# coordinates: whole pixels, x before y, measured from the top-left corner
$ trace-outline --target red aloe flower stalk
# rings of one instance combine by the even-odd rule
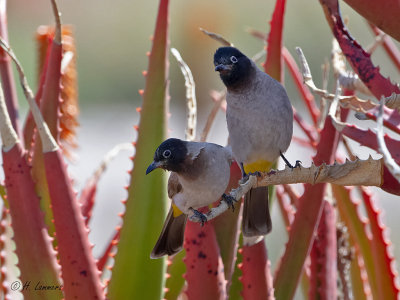
[[[378,68],[374,66],[368,53],[364,51],[362,47],[351,36],[347,30],[343,22],[340,14],[339,5],[337,0],[320,0],[320,2],[323,7],[326,17],[334,35],[338,42],[343,52],[353,69],[368,88],[375,96],[379,100],[382,96],[389,97],[393,92],[400,93],[400,88],[392,83],[389,79],[382,76]]]
[[[8,111],[13,127],[17,131],[18,136],[22,137],[21,132],[21,128],[18,111],[18,102],[16,90],[12,68],[10,59],[6,53],[2,50],[0,50],[0,68],[1,82]],[[8,39],[7,19],[6,12],[6,0],[0,0],[0,35],[7,43]]]
[[[337,299],[337,283],[335,279],[337,278],[337,249],[336,226],[335,208],[328,202],[324,200],[323,205],[321,219],[318,228],[318,232],[311,251],[310,253],[311,261],[310,271],[311,277],[311,281],[309,293],[309,299]]]
[[[224,269],[213,225],[208,223],[201,227],[198,223],[188,222],[186,226],[184,243],[184,247],[186,251],[186,256],[184,259],[186,266],[186,273],[184,276],[187,282],[187,288],[184,292],[189,299],[226,299],[226,282],[224,273]]]

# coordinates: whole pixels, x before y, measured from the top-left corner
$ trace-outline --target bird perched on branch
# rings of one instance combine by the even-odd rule
[[[227,103],[226,118],[233,155],[242,168],[243,178],[249,173],[269,171],[274,162],[281,156],[289,166],[293,168],[283,155],[291,141],[293,129],[293,110],[285,89],[280,83],[259,69],[255,63],[234,47],[222,47],[216,50],[214,57],[215,71],[219,71],[220,77],[227,89],[226,99]],[[245,197],[243,215],[243,235],[248,236],[255,236],[264,235],[270,232],[272,227],[268,204],[268,187],[258,187],[250,190]],[[296,166],[301,162],[297,161]]]
[[[172,201],[171,206],[159,238],[151,254],[151,258],[157,258],[167,255],[172,255],[178,252],[182,249],[186,222],[189,214],[194,213],[203,223],[208,219],[201,213],[195,209],[209,205],[216,201],[222,196],[225,201],[232,201],[224,193],[229,182],[230,174],[230,167],[232,160],[232,155],[230,150],[219,145],[210,143],[189,142],[171,138],[163,142],[155,151],[154,160],[147,169],[146,174],[150,173],[157,168],[172,171],[168,181],[168,196]],[[227,205],[233,205],[231,202]]]

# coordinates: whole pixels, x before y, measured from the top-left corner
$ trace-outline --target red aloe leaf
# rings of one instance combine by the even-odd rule
[[[318,184],[313,186],[309,185],[305,185],[305,190],[302,196],[299,200],[299,205],[291,228],[287,245],[279,267],[276,272],[274,284],[275,290],[275,297],[278,299],[290,299],[294,297],[296,289],[306,258],[308,255],[314,239],[314,232],[320,218],[323,198],[325,190],[325,184]],[[328,163],[332,162],[338,145],[339,135],[332,124],[330,116],[327,116],[323,129],[320,135],[320,140],[317,146],[317,152],[313,160],[317,166],[323,163]]]
[[[106,248],[101,256],[98,260],[97,263],[97,267],[99,271],[103,271],[106,264],[108,260],[109,259],[114,256],[111,253],[112,249],[116,246],[120,237],[120,231],[118,227],[114,235]]]
[[[378,152],[378,147],[376,138],[376,134],[369,129],[367,130],[362,129],[354,125],[349,124],[345,124],[339,128],[340,132],[348,137],[364,146],[368,147]],[[398,195],[400,195],[400,183],[390,172],[385,165],[384,167],[382,176],[383,182],[380,187],[387,192]],[[384,137],[387,146],[394,160],[398,163],[400,162],[400,153],[399,151],[400,141],[395,140],[386,134]]]
[[[188,222],[186,226],[184,242],[184,247],[186,251],[186,256],[184,260],[187,270],[184,276],[187,282],[187,288],[184,292],[190,300],[202,299],[226,299],[226,283],[221,256],[219,254],[219,250],[214,228],[211,224],[207,223],[202,228],[198,223]]]
[[[311,261],[311,281],[309,293],[309,299],[337,299],[337,282],[333,279],[337,278],[337,266],[335,263],[337,260],[337,246],[336,227],[335,208],[328,202],[324,200],[323,205],[321,219],[318,228],[318,233],[310,253]]]
[[[181,295],[185,282],[183,276],[186,271],[186,266],[183,260],[186,255],[186,251],[182,249],[182,251],[178,253],[172,257],[168,257],[167,266],[168,264],[167,271],[167,279],[165,285],[165,292],[164,299],[171,300],[178,299],[179,295]]]
[[[364,51],[357,41],[353,39],[342,21],[337,0],[320,0],[322,6],[323,6],[326,17],[335,37],[337,40],[343,52],[353,69],[368,88],[375,96],[379,100],[382,96],[389,97],[393,92],[400,93],[400,88],[392,83],[389,79],[382,76],[378,68],[374,66],[368,53]]]
[[[32,152],[34,144],[34,140],[35,124],[32,113],[33,112],[29,111],[25,120],[23,131],[24,142],[28,151],[30,156],[32,155]],[[46,74],[48,65],[49,57],[49,52],[51,48],[52,47],[48,47],[47,52],[46,59],[41,70],[41,72],[39,82],[38,89],[36,93],[35,98],[36,103],[40,106],[40,101],[42,97],[44,83],[46,78]],[[48,43],[49,44],[53,43],[51,39]]]
[[[383,41],[383,46],[386,52],[392,61],[396,66],[399,72],[400,70],[400,52],[399,50],[391,38],[386,35],[382,37]],[[369,23],[370,26],[376,36],[378,36],[383,33],[377,27],[371,23]]]
[[[19,111],[17,95],[11,61],[7,54],[0,48],[0,68],[1,82],[4,93],[7,108],[13,127],[17,133],[20,138],[22,136],[21,127],[18,115],[19,116],[18,109]],[[0,0],[0,35],[7,43],[8,41],[7,17],[6,14],[6,0]]]
[[[59,112],[60,108],[60,89],[61,67],[62,54],[61,25],[56,14],[56,32],[51,43],[51,49],[48,51],[49,55],[43,87],[41,100],[40,101],[40,107],[42,115],[49,128],[52,135],[57,142],[59,139],[59,120],[60,116]],[[45,221],[48,227],[49,233],[52,237],[54,234],[54,225],[52,222],[53,217],[52,212],[49,208],[51,200],[49,194],[48,183],[46,179],[41,142],[36,131],[34,139],[35,140],[32,159],[32,175],[36,185],[36,191],[40,198],[42,208],[45,213]]]
[[[314,233],[320,217],[320,210],[323,197],[325,190],[325,184],[318,184],[314,186],[306,186],[306,190],[299,200],[299,205],[292,225],[289,232],[289,240],[286,247],[284,255],[282,256],[280,264],[275,274],[274,284],[275,290],[275,295],[276,299],[293,299],[303,267],[312,245],[314,237]]]
[[[350,192],[353,189],[347,187],[332,185],[335,198],[337,201],[338,210],[342,219],[349,230],[351,239],[359,248],[363,258],[368,277],[365,279],[369,281],[372,294],[374,299],[385,299],[379,297],[379,287],[376,279],[378,275],[377,270],[374,264],[374,256],[371,244],[371,238],[367,228],[368,220],[360,214],[360,201],[357,201],[352,198]]]
[[[59,117],[60,135],[60,141],[63,145],[63,153],[69,157],[70,155],[69,148],[76,148],[77,146],[75,139],[76,127],[78,126],[77,117],[79,113],[78,105],[77,88],[76,54],[76,52],[72,27],[73,26],[64,25],[62,27],[62,54],[64,63],[60,75],[60,94],[62,101],[59,105],[61,116]],[[55,34],[55,29],[51,26],[40,26],[38,30],[37,29],[36,39],[39,46],[39,64],[38,71],[40,75],[46,67],[49,55],[48,50],[52,48],[52,40]]]
[[[299,126],[305,134],[307,137],[312,147],[316,147],[316,140],[314,128],[313,128],[307,124],[297,112],[293,107],[293,114],[294,120]]]
[[[264,240],[262,240],[256,244],[249,246],[243,246],[240,251],[242,258],[242,262],[239,267],[242,272],[242,276],[240,279],[243,285],[242,295],[244,299],[266,299],[270,300],[274,299],[273,279],[272,278],[270,265]]]
[[[288,68],[298,90],[304,102],[313,121],[314,126],[318,123],[318,119],[320,114],[318,107],[316,106],[314,97],[307,86],[303,82],[303,77],[294,59],[286,47],[282,47],[282,54],[284,61]]]
[[[290,185],[283,185],[283,187],[279,185],[276,188],[276,194],[279,206],[281,210],[286,228],[289,233],[290,227],[293,222],[295,214],[295,209],[294,211],[293,203],[297,208],[299,197],[291,187]],[[301,281],[302,290],[304,295],[307,296],[309,290],[310,282],[310,276],[309,263],[306,262],[304,266]],[[284,199],[284,192],[286,192],[288,197],[290,198],[290,203]]]
[[[57,234],[59,258],[62,270],[62,274],[65,297],[67,299],[104,299],[103,289],[100,284],[99,272],[96,267],[91,251],[91,246],[88,239],[88,231],[85,226],[83,218],[69,178],[66,171],[66,167],[59,149],[55,151],[47,152],[43,154],[47,179],[49,186],[49,191],[51,198],[51,203],[54,216],[54,223]]]
[[[85,221],[85,225],[87,226],[91,218],[92,214],[92,210],[95,202],[95,198],[97,190],[97,188],[98,178],[91,177],[89,180],[82,191],[78,201],[81,205],[81,211]]]
[[[374,278],[376,280],[379,294],[379,299],[397,299],[400,295],[400,288],[397,283],[398,275],[394,268],[394,258],[389,249],[391,242],[386,237],[386,226],[382,223],[381,216],[381,210],[377,208],[376,203],[373,202],[372,195],[367,188],[361,188],[361,190],[366,210],[369,220],[370,227],[372,235],[370,245],[373,255],[373,262],[378,276]]]
[[[150,260],[150,255],[161,229],[166,213],[168,199],[167,194],[166,174],[160,171],[148,176],[145,175],[148,164],[152,161],[154,151],[161,142],[165,139],[167,131],[168,101],[168,60],[169,0],[160,0],[151,52],[149,54],[149,60],[145,90],[141,92],[143,96],[143,104],[141,108],[140,120],[136,146],[136,155],[132,172],[121,233],[111,279],[108,288],[108,299],[160,299],[164,296],[165,272],[166,263],[165,259]]]
[[[397,110],[393,110],[386,107],[384,107],[383,124],[385,127],[389,129],[398,134],[400,134],[400,115]],[[376,121],[376,117],[378,113],[379,108],[375,108],[365,113],[365,115],[368,119]]]
[[[62,48],[61,37],[61,33],[58,35],[56,34],[51,44],[51,49],[49,55],[49,60],[45,78],[40,106],[42,114],[54,138],[58,141],[59,139],[59,123],[60,99],[61,89],[60,85],[61,73]]]
[[[7,194],[14,233],[14,240],[16,244],[16,253],[18,257],[18,265],[21,271],[21,278],[22,282],[45,282],[50,285],[59,286],[58,277],[59,269],[56,262],[56,256],[51,246],[51,240],[47,233],[46,227],[43,220],[43,214],[40,209],[39,204],[39,199],[36,195],[33,182],[30,173],[30,168],[27,164],[25,154],[20,145],[16,144],[12,149],[7,152],[3,151],[3,164]],[[25,289],[22,293],[29,299],[53,299],[53,295],[47,291],[39,291],[32,289]],[[58,297],[62,296],[61,291],[57,291]]]
[[[7,220],[9,216],[9,212],[5,205],[3,205],[2,210],[0,222],[0,278],[0,299],[10,299],[9,289],[8,285],[7,280],[9,280],[7,273],[6,258],[7,260],[6,251],[6,247],[5,240],[7,239],[6,234],[6,228],[11,226]]]
[[[392,174],[386,166],[384,166],[383,173],[382,178],[383,176],[383,182],[381,186],[381,189],[387,192],[392,194],[399,195],[400,197],[400,183]]]
[[[291,225],[294,219],[295,212],[291,204],[287,202],[284,198],[284,192],[282,187],[277,185],[276,190],[276,194],[278,202],[283,218],[286,229],[289,231]]]
[[[265,72],[275,79],[283,83],[284,81],[284,73],[282,72],[283,66],[283,59],[281,54],[282,50],[282,43],[283,25],[286,0],[276,0],[275,8],[270,23],[271,28],[268,36],[267,43],[267,57],[265,62],[264,67]]]
[[[355,245],[353,246],[354,252],[354,257],[351,261],[350,269],[351,283],[353,295],[353,299],[368,300],[372,300],[371,289],[368,280],[368,276],[365,267],[364,261],[358,245],[353,243]]]
[[[388,34],[400,41],[400,34],[399,30],[400,24],[398,18],[400,11],[400,3],[396,0],[387,0],[383,2],[371,0],[344,0],[349,5],[361,15],[368,20],[373,23]]]
[[[235,204],[235,208],[234,212],[229,211],[214,220],[213,224],[217,239],[224,267],[225,277],[228,281],[227,286],[227,290],[229,290],[230,285],[235,266],[240,229],[240,223],[239,214],[241,210],[242,201]],[[236,162],[231,164],[230,173],[230,180],[225,193],[229,193],[233,188],[237,188],[238,183],[242,176],[241,171]]]

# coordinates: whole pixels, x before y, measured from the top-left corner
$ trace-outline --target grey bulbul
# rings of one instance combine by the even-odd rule
[[[172,201],[171,206],[159,238],[151,254],[151,258],[157,258],[167,255],[172,255],[180,251],[183,246],[184,233],[188,215],[191,212],[197,215],[204,222],[207,218],[201,213],[195,209],[209,205],[216,201],[222,196],[225,201],[230,201],[224,193],[229,182],[230,174],[230,167],[232,160],[232,154],[230,150],[217,144],[184,141],[174,138],[170,138],[163,142],[156,150],[154,156],[154,160],[149,166],[146,172],[148,174],[157,168],[172,171],[168,181],[168,196]]]
[[[233,155],[240,166],[244,177],[249,173],[258,172],[267,172],[278,158],[282,156],[286,163],[293,168],[283,155],[291,142],[293,129],[293,110],[285,89],[280,83],[258,68],[255,63],[234,47],[222,47],[216,50],[214,57],[215,71],[219,71],[220,77],[227,89],[226,99],[227,103],[226,118]],[[270,232],[272,227],[268,204],[268,187],[258,187],[250,190],[245,196],[242,228],[244,236],[257,236],[264,235]]]

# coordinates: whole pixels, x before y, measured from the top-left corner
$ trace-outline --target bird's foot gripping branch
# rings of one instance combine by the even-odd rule
[[[331,165],[323,164],[319,166],[312,165],[308,168],[291,168],[287,166],[282,170],[272,170],[268,173],[254,174],[249,174],[245,182],[240,181],[238,188],[232,190],[227,196],[238,202],[251,188],[282,184],[307,183],[312,184],[325,183],[329,183],[346,186],[375,186],[380,187],[383,183],[383,168],[384,164],[383,159],[374,159],[370,157],[365,160],[357,159],[353,161],[346,160],[343,164],[335,163]],[[208,221],[220,215],[230,208],[226,201],[222,201],[219,206],[212,208],[204,215]],[[204,222],[204,218],[200,218],[195,214],[191,214],[188,219],[194,222]],[[376,170],[380,170],[380,176],[376,176]]]

